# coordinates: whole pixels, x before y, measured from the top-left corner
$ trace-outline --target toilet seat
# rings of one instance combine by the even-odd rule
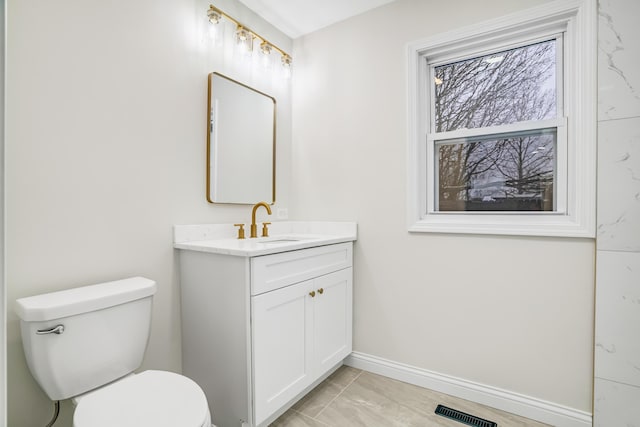
[[[150,370],[130,376],[78,398],[73,420],[73,427],[177,427],[210,427],[211,423],[207,400],[201,388],[189,378],[171,372]]]

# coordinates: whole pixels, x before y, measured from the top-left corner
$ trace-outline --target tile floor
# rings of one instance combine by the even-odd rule
[[[367,372],[346,366],[342,366],[271,425],[275,427],[405,427],[413,426],[426,427],[463,427],[466,425],[434,414],[437,405],[441,404],[497,423],[499,427],[539,427],[547,425],[502,411]]]

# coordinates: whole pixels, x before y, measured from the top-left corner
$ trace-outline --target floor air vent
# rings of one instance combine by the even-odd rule
[[[442,405],[438,405],[435,411],[435,413],[444,417],[466,424],[470,426],[479,427],[497,427],[497,423],[490,421],[474,416],[465,413]]]

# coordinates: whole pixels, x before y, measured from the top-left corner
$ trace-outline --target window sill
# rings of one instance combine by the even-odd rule
[[[544,214],[524,214],[520,212],[515,215],[510,213],[500,214],[481,214],[473,213],[459,214],[439,213],[429,214],[424,218],[409,224],[408,232],[443,233],[470,234],[499,235],[530,236],[566,237],[575,238],[595,238],[592,227],[588,226],[572,217],[567,215],[550,213]]]

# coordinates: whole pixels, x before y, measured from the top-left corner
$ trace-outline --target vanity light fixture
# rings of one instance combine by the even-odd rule
[[[219,11],[212,8],[210,8],[207,12],[208,19],[211,24],[217,24],[221,21],[222,17],[222,15]]]
[[[207,10],[207,15],[209,23],[214,24],[209,26],[208,32],[210,39],[217,45],[221,44],[222,39],[221,38],[222,32],[219,24],[223,16],[218,12],[212,9]]]
[[[291,77],[292,61],[292,57],[287,53],[238,21],[214,6],[210,4],[207,14],[210,25],[216,26],[223,22],[223,18],[228,21],[236,25],[236,41],[240,47],[247,55],[251,55],[253,51],[253,44],[255,40],[259,43],[260,53],[264,55],[262,60],[266,67],[269,62],[271,53],[275,50],[281,57],[281,61],[284,71],[285,78]]]
[[[260,45],[261,59],[262,66],[266,69],[270,68],[271,64],[271,58],[272,46],[268,43],[263,41]]]
[[[253,52],[253,44],[254,38],[250,31],[239,25],[236,30],[236,38],[238,45],[240,48],[242,53],[249,55]]]
[[[284,74],[285,78],[289,78],[291,77],[292,59],[290,56],[285,54],[281,59],[284,70]]]
[[[264,41],[260,44],[260,49],[263,55],[264,54],[266,56],[270,54],[272,50],[272,46],[268,43]]]

